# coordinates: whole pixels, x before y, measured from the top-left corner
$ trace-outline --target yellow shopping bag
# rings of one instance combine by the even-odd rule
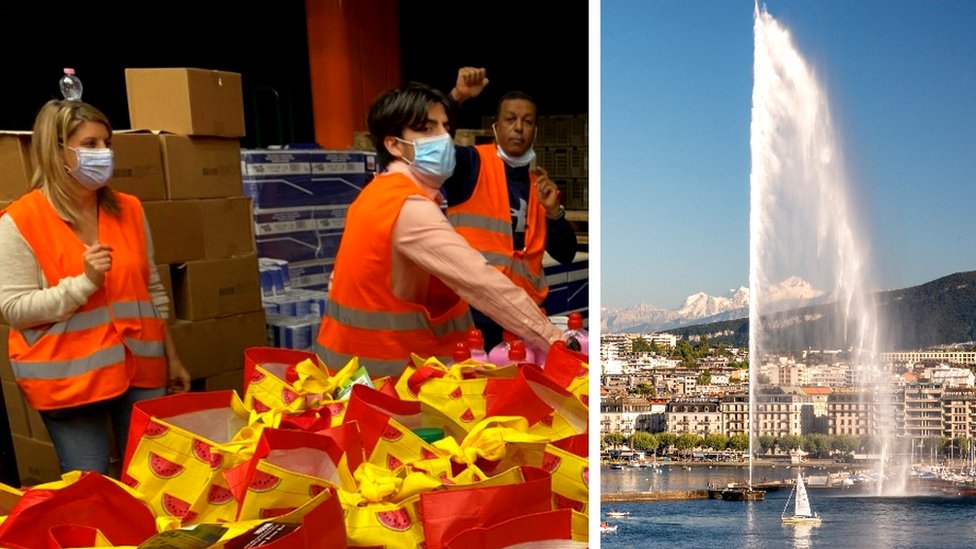
[[[336,441],[343,439],[342,435],[334,437],[325,434],[273,429],[264,429],[252,459],[223,474],[239,504],[238,520],[268,519],[292,512],[329,487],[334,486],[353,491],[356,486],[349,465],[351,459],[355,468],[362,460],[358,444],[351,453]]]
[[[248,425],[252,417],[233,390],[203,393],[185,393],[139,402],[134,405],[122,480],[142,493],[157,516],[180,519],[184,524],[235,520],[238,506],[222,474],[250,459],[265,422],[273,422],[278,416],[268,415],[257,419],[257,423]]]

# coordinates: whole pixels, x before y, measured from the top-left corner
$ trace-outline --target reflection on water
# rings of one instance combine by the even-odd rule
[[[811,543],[812,533],[814,526],[807,524],[794,524],[792,525],[784,525],[784,528],[793,528],[793,543],[792,547],[795,549],[810,549],[812,545]]]

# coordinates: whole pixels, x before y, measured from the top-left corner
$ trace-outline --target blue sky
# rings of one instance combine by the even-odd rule
[[[652,1],[628,0],[601,3],[601,295],[602,307],[623,307],[645,302],[661,308],[676,308],[686,296],[701,291],[717,296],[748,282],[749,131],[752,85],[753,7],[752,1]],[[816,71],[831,100],[836,126],[840,131],[853,194],[863,199],[858,208],[864,215],[880,288],[899,288],[919,284],[951,273],[976,269],[976,2],[964,0],[911,1],[781,1],[765,2],[768,12],[791,31],[796,46]]]

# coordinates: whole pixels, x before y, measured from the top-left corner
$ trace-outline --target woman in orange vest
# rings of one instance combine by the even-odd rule
[[[177,356],[166,325],[168,299],[153,262],[152,243],[140,201],[136,197],[114,191],[106,186],[113,173],[112,129],[105,115],[82,101],[51,100],[40,110],[34,125],[31,149],[33,172],[30,191],[0,212],[0,251],[5,267],[0,272],[0,311],[10,326],[8,346],[11,369],[29,405],[40,411],[64,470],[93,470],[108,474],[110,419],[119,451],[124,451],[133,402],[164,395],[167,387],[177,392],[187,391],[190,377]]]
[[[449,100],[443,93],[418,83],[401,90],[390,90],[380,95],[370,108],[368,124],[376,146],[379,164],[386,170],[368,185],[350,207],[331,282],[329,298],[315,349],[329,367],[340,368],[355,355],[372,375],[401,375],[412,353],[449,360],[456,343],[461,342],[472,324],[467,304],[478,308],[499,324],[538,348],[546,349],[563,335],[540,311],[531,296],[492,266],[454,230],[441,209],[441,185],[452,174],[455,158],[448,117]]]

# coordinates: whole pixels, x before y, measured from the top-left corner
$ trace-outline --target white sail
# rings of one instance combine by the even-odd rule
[[[810,503],[805,486],[803,484],[801,475],[798,473],[796,488],[795,511],[795,516],[806,517],[812,516]]]

